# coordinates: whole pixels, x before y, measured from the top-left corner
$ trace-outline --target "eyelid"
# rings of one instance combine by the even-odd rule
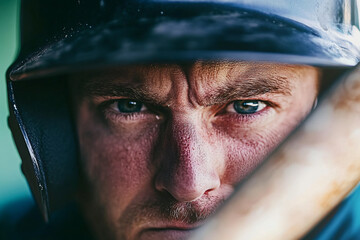
[[[114,111],[118,112],[120,114],[131,114],[140,113],[148,110],[148,108],[145,103],[142,102],[137,100],[130,99],[124,98],[120,98],[122,99],[116,99],[111,101],[111,103],[109,103],[108,107],[109,107]],[[120,100],[127,100],[136,102],[140,102],[142,105],[142,106],[139,112],[131,113],[124,113],[119,111],[117,105],[119,101]]]
[[[261,109],[257,111],[254,113],[252,114],[255,114],[262,111],[264,109],[269,106],[271,106],[272,105],[268,103],[268,102],[260,100],[252,99],[248,99],[244,100],[237,100],[233,101],[226,106],[225,111],[227,112],[239,114],[240,113],[237,113],[234,107],[235,106],[233,106],[236,101],[245,101],[243,102],[250,101],[248,102],[254,101],[258,101],[259,103],[259,107],[261,104]]]
[[[152,105],[147,103],[143,101],[132,98],[126,97],[121,98],[111,99],[103,102],[98,105],[99,113],[101,115],[108,121],[115,123],[120,122],[124,123],[136,121],[142,121],[151,120],[162,121],[164,116],[159,112],[159,114]],[[136,101],[142,103],[141,111],[137,112],[131,112],[127,113],[119,111],[116,105],[119,100],[131,100]]]

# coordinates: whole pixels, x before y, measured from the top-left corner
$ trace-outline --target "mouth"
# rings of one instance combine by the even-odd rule
[[[197,223],[195,227],[195,225],[191,226],[185,226],[171,225],[163,227],[153,227],[144,229],[140,232],[138,240],[184,240],[189,238],[190,234],[194,232],[196,229],[200,227],[201,226]]]
[[[139,239],[140,240],[183,240],[188,239],[191,233],[195,231],[195,229],[191,229],[171,228],[155,228],[151,229],[147,229],[141,232]]]

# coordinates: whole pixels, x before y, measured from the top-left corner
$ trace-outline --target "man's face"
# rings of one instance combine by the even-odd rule
[[[87,219],[98,236],[105,239],[185,239],[192,230],[200,225],[227,197],[233,190],[235,185],[254,169],[262,160],[306,115],[311,109],[316,98],[319,72],[313,67],[239,62],[235,63],[211,63],[198,62],[188,65],[151,65],[122,67],[102,72],[72,76],[70,83],[73,93],[84,186],[79,198]]]

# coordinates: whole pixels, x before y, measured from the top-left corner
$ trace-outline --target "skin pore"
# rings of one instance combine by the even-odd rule
[[[83,186],[79,193],[79,202],[90,225],[99,239],[186,239],[193,229],[201,225],[232,192],[235,185],[255,168],[311,110],[316,98],[320,73],[315,67],[262,63],[240,62],[196,62],[188,65],[163,64],[120,67],[104,71],[70,76],[69,84],[72,89],[82,168]]]

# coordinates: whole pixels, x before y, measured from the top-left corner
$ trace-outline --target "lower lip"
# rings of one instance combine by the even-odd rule
[[[188,239],[191,233],[194,232],[194,229],[176,229],[170,228],[168,229],[154,229],[144,230],[140,235],[139,240],[183,240]]]

